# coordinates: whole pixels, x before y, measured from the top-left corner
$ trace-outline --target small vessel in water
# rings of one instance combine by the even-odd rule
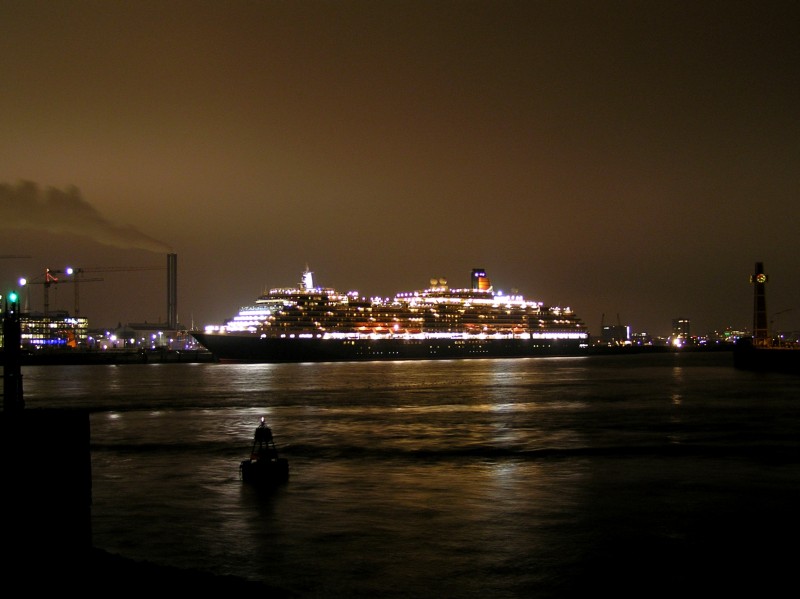
[[[259,425],[256,429],[251,450],[250,458],[239,462],[240,477],[244,482],[256,485],[274,485],[288,481],[289,475],[289,467],[287,458],[279,457],[271,429],[266,423],[263,416]]]

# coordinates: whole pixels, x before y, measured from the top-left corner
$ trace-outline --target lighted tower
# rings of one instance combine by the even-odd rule
[[[13,291],[5,297],[0,296],[4,303],[4,307],[1,313],[2,317],[2,326],[4,353],[3,382],[4,393],[3,398],[3,408],[6,413],[14,412],[23,408],[24,404],[22,389],[21,356],[21,328],[19,310],[19,301],[18,294]]]
[[[754,305],[753,328],[753,344],[757,346],[763,346],[768,345],[768,334],[766,304],[765,287],[768,278],[764,271],[762,262],[755,263],[755,273],[750,277],[750,281],[754,286]]]

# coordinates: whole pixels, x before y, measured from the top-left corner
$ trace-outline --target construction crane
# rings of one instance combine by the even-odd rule
[[[57,276],[62,274],[69,275],[74,274],[74,269],[68,268],[65,270],[54,270],[46,268],[43,276],[32,281],[28,281],[24,284],[42,284],[44,287],[44,305],[43,314],[46,318],[49,313],[49,289],[51,285],[61,283],[75,283],[75,310],[74,315],[77,319],[79,315],[78,304],[78,279],[64,279]],[[82,279],[82,282],[89,282],[102,281],[102,278],[93,278],[89,279]]]
[[[94,278],[83,278],[83,273],[118,272],[126,272],[152,270],[165,270],[167,267],[148,267],[144,266],[138,267],[91,267],[71,269],[71,274],[74,274],[75,290],[75,316],[78,317],[79,313],[79,282],[87,282],[101,280]]]
[[[785,313],[791,312],[795,308],[791,307],[773,313],[773,320],[769,321],[771,326],[774,324],[773,330],[774,334],[780,336],[781,333],[779,325],[779,320],[780,319],[776,318]]]
[[[83,272],[126,272],[133,271],[156,270],[166,270],[166,266],[154,266],[150,267],[144,266],[146,267],[90,267],[73,269],[74,273]]]
[[[103,267],[69,268],[62,270],[45,269],[45,275],[27,283],[29,284],[42,284],[44,287],[44,308],[43,313],[46,318],[49,312],[49,289],[51,285],[68,283],[74,285],[74,315],[76,318],[80,316],[79,303],[79,288],[82,283],[103,281],[103,278],[91,277],[83,277],[83,273],[122,272],[152,270],[165,270],[166,267],[121,267]],[[60,275],[65,275],[72,278],[61,277]]]

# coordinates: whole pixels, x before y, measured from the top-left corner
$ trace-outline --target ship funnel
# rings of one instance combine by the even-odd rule
[[[491,284],[489,278],[488,278],[484,269],[476,268],[472,272],[471,281],[472,279],[472,289],[475,290],[487,291],[491,289]]]

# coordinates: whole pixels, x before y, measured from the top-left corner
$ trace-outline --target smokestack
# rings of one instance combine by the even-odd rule
[[[471,288],[474,290],[480,290],[485,291],[490,289],[491,287],[490,281],[486,274],[485,270],[481,268],[476,268],[472,270],[471,281]]]
[[[178,325],[177,320],[177,254],[171,253],[167,255],[167,328],[170,330],[176,330]]]

